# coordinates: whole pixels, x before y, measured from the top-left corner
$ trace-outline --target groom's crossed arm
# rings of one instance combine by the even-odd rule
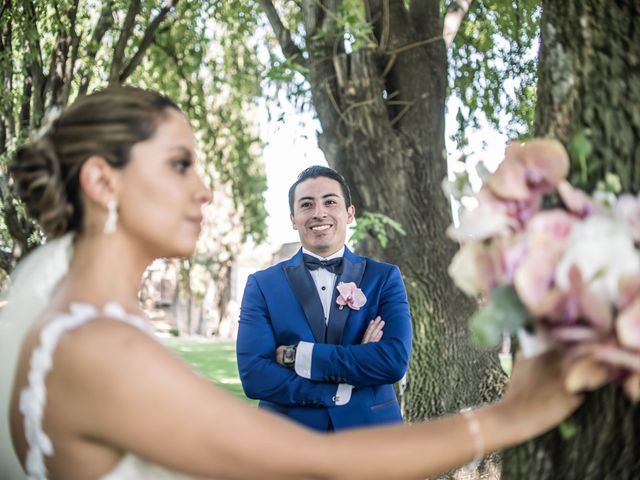
[[[239,330],[237,341],[237,358],[240,377],[245,394],[250,398],[269,401],[285,406],[319,406],[330,407],[345,404],[345,398],[336,382],[328,382],[314,381],[300,377],[294,371],[275,362],[276,342],[265,300],[254,276],[250,275],[248,280],[242,300]]]
[[[353,345],[341,345],[305,342],[300,342],[297,348],[295,370],[300,377],[319,382],[345,383],[358,387],[365,387],[396,383],[407,371],[411,348],[411,321],[406,292],[399,269],[395,266],[390,269],[381,292],[378,314],[384,321],[384,332],[380,341],[371,341]],[[366,330],[363,340],[367,339],[368,334],[376,336],[377,327],[373,325],[373,331]]]

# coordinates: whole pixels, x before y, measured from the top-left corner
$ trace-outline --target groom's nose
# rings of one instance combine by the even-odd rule
[[[314,218],[322,218],[326,216],[324,205],[320,204],[319,204],[315,206],[314,213]]]

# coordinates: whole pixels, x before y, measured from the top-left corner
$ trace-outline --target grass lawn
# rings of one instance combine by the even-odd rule
[[[179,355],[196,370],[216,384],[242,400],[252,403],[258,403],[244,396],[237,369],[235,347],[235,341],[225,341],[219,340],[170,338],[162,340],[165,344]]]

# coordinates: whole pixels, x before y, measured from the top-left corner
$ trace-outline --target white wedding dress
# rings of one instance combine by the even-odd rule
[[[55,367],[52,360],[58,342],[65,333],[81,326],[98,317],[111,319],[129,324],[153,336],[151,328],[145,320],[135,315],[128,314],[121,306],[115,303],[110,303],[100,310],[92,305],[75,303],[71,305],[68,313],[59,314],[42,329],[38,346],[32,351],[29,375],[29,385],[20,392],[20,411],[24,417],[26,438],[29,446],[26,467],[29,478],[46,480],[47,476],[44,460],[44,455],[51,456],[55,454],[54,446],[46,433],[42,428],[43,413],[46,400],[46,377],[50,370]],[[126,454],[112,471],[103,476],[99,480],[139,480],[146,479],[169,480],[192,479],[193,477],[170,471],[158,465],[152,464],[131,454]]]
[[[25,467],[27,471],[26,476],[12,448],[8,419],[9,404],[20,348],[27,332],[49,303],[52,290],[66,273],[72,253],[72,237],[68,235],[39,248],[16,269],[7,304],[2,308],[0,325],[0,480],[46,479],[45,456],[55,456],[55,446],[42,427],[44,407],[46,403],[46,376],[54,368],[53,355],[60,338],[66,333],[98,317],[123,321],[152,335],[151,328],[144,319],[127,313],[119,304],[111,303],[99,310],[93,305],[73,303],[68,312],[56,315],[41,331],[39,344],[32,351],[28,378],[29,384],[20,393],[20,410],[24,417],[24,431],[29,448]],[[112,471],[102,476],[100,480],[186,480],[194,477],[169,470],[131,454],[125,454]]]

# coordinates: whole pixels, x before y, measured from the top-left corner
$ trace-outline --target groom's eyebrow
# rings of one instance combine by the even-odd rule
[[[334,193],[329,193],[324,195],[320,198],[324,199],[332,197],[335,197],[340,198],[340,196],[338,194]],[[315,198],[310,196],[306,196],[299,199],[298,198],[298,202],[301,202],[307,200],[311,200],[311,201],[315,200]]]

